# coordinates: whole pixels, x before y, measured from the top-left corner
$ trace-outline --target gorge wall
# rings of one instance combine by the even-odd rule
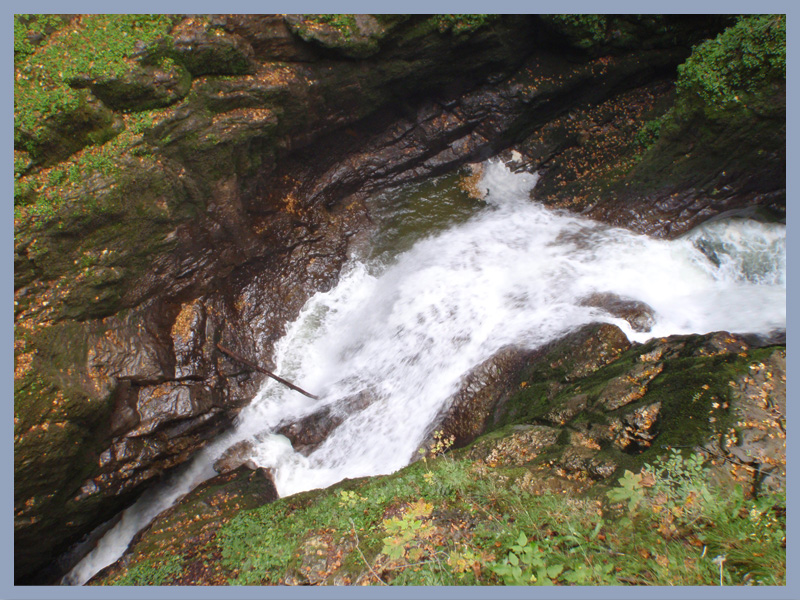
[[[785,205],[785,79],[772,59],[781,21],[750,23],[767,48],[763,78],[731,78],[735,103],[710,106],[675,84],[678,65],[685,64],[693,46],[737,27],[730,17],[606,17],[599,21],[528,15],[340,16],[326,15],[82,16],[18,19],[15,34],[15,579],[23,584],[48,580],[47,568],[64,551],[224,430],[257,390],[263,376],[218,351],[217,343],[268,367],[275,342],[311,294],[332,287],[347,256],[372,225],[364,198],[375,192],[515,150],[520,168],[539,172],[542,201],[655,235],[674,236],[713,216],[738,212],[781,218]],[[98,50],[96,61],[81,55],[80,46]],[[658,119],[660,135],[642,126]]]

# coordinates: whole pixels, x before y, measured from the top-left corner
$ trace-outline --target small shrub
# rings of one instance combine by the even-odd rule
[[[697,46],[684,64],[678,67],[678,79],[676,83],[679,101],[690,103],[698,99],[711,112],[744,106],[749,96],[758,94],[773,81],[786,80],[786,20],[784,15],[748,15],[740,18],[737,23],[716,37]]]

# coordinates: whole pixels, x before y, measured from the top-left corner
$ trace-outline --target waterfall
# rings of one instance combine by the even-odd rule
[[[530,200],[537,176],[513,173],[498,161],[487,162],[481,182],[486,201],[467,218],[454,219],[446,229],[425,234],[397,255],[384,252],[368,258],[354,258],[342,272],[337,287],[311,297],[295,322],[291,323],[275,351],[277,373],[321,397],[312,401],[268,379],[250,405],[240,413],[236,428],[207,447],[183,473],[126,511],[122,520],[64,580],[78,585],[118,558],[135,532],[182,494],[213,473],[209,465],[229,446],[245,438],[255,444],[255,463],[272,469],[281,496],[330,485],[344,478],[390,473],[407,465],[464,376],[472,368],[509,344],[534,348],[588,323],[601,321],[618,325],[633,342],[675,334],[703,333],[717,330],[764,334],[786,328],[786,266],[785,225],[731,219],[705,224],[677,240],[658,240],[550,209]],[[294,451],[288,440],[275,432],[281,426],[329,405],[334,409],[358,393],[371,399],[366,407],[350,413],[316,450],[305,456]],[[654,310],[654,324],[648,332],[636,331],[627,322],[583,301],[598,292],[646,303]]]

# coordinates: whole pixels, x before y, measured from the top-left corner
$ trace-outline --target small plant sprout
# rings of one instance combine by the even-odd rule
[[[719,566],[720,578],[720,586],[723,586],[723,565],[726,560],[726,555],[718,555],[711,561],[715,564]]]

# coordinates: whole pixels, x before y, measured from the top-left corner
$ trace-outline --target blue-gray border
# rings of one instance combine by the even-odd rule
[[[0,545],[0,600],[65,598],[88,599],[122,598],[171,599],[246,599],[411,598],[415,600],[506,598],[564,599],[611,598],[629,599],[648,598],[715,599],[736,600],[756,597],[766,599],[800,599],[797,574],[788,569],[786,586],[762,588],[668,587],[638,588],[614,587],[564,588],[505,588],[458,587],[368,588],[208,587],[121,588],[13,586],[13,483],[0,496],[0,514],[7,515],[0,526],[3,541]],[[584,0],[565,0],[561,2],[524,2],[520,0],[413,0],[389,6],[363,0],[308,0],[273,2],[237,1],[221,3],[205,0],[160,2],[141,0],[134,5],[135,12],[194,13],[282,13],[467,13],[489,9],[495,13],[561,12],[566,13],[783,13],[791,26],[792,9],[788,0],[754,2],[750,0],[673,0],[668,5],[662,2],[645,5],[641,0],[609,0],[603,3]],[[2,366],[9,400],[4,410],[8,418],[3,440],[6,448],[0,468],[4,481],[13,482],[13,202],[8,201],[8,219],[2,220],[4,256],[2,286],[8,317],[2,321]],[[11,115],[13,108],[13,44],[12,16],[16,13],[99,13],[116,12],[107,3],[94,0],[71,3],[36,0],[30,3],[7,3],[7,61],[3,65],[8,90],[1,100],[9,118],[2,122],[3,137],[8,143],[4,151],[3,172],[12,199],[13,122]],[[788,235],[788,269],[787,306],[793,306],[792,298],[797,298],[797,283],[793,275],[800,240]],[[797,100],[797,71],[794,67],[793,29],[789,29],[787,70],[789,107]],[[794,377],[788,377],[787,401],[787,454],[794,460],[795,454],[792,392],[796,387]],[[797,117],[791,110],[787,116],[787,152],[790,166],[797,158]],[[797,529],[793,511],[788,510],[787,565],[795,564]],[[787,174],[788,196],[792,197],[797,188],[798,174],[790,168]],[[787,371],[794,374],[798,361],[790,350],[787,354]],[[794,498],[795,484],[794,470],[789,469],[788,498]],[[794,229],[795,210],[787,210],[787,225]],[[793,318],[787,318],[787,334],[795,329]]]

